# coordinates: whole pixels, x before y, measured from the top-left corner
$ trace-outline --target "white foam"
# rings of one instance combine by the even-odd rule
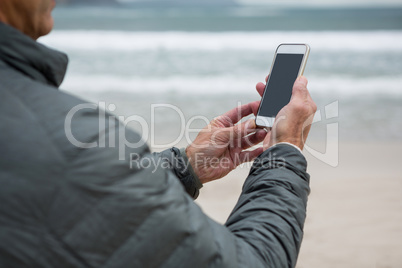
[[[122,51],[155,50],[161,49],[170,50],[213,50],[211,51],[232,49],[237,50],[264,50],[272,51],[281,43],[308,43],[316,51],[357,51],[364,52],[377,51],[381,52],[388,51],[402,52],[402,31],[365,31],[363,32],[355,31],[291,32],[140,32],[106,31],[62,30],[58,30],[40,40],[42,42],[54,48],[68,51],[75,50],[102,50],[111,51],[115,50]]]
[[[130,77],[106,75],[86,75],[74,74],[67,77],[62,87],[64,89],[76,93],[87,91],[98,92],[111,91],[132,93],[155,92],[169,92],[173,91],[191,94],[234,94],[238,93],[243,94],[256,94],[255,85],[260,79],[258,77],[252,78],[244,78],[232,76],[180,76],[162,77],[157,79],[149,77]],[[315,76],[309,76],[309,89],[312,94],[330,94],[342,96],[366,95],[372,95],[383,94],[402,97],[402,76],[388,76],[365,78],[358,78],[346,76],[319,77]]]
[[[312,93],[329,93],[334,95],[349,96],[360,95],[358,96],[379,95],[389,95],[402,97],[402,76],[389,76],[367,77],[358,78],[349,76],[316,77],[309,77],[309,88]]]

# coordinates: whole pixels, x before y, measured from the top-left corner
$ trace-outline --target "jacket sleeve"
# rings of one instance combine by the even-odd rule
[[[271,148],[256,159],[245,183],[240,197],[226,224],[227,228],[235,235],[238,248],[248,249],[238,251],[240,261],[250,259],[250,255],[243,255],[249,250],[254,254],[251,254],[267,267],[295,267],[303,236],[303,228],[306,216],[307,197],[310,191],[309,184],[309,176],[306,172],[307,164],[305,159],[298,149],[284,143]],[[243,263],[246,267],[248,263]]]
[[[190,165],[184,149],[179,149],[174,147],[169,149],[168,149],[159,153],[154,153],[154,156],[160,158],[161,161],[165,163],[165,168],[171,170],[176,176],[180,181],[184,187],[186,191],[193,199],[197,199],[199,195],[199,191],[202,187],[202,184]]]
[[[199,267],[295,267],[303,236],[303,228],[306,215],[307,198],[309,193],[309,176],[306,172],[307,164],[303,155],[296,149],[289,145],[281,144],[271,148],[256,159],[248,177],[243,187],[241,195],[224,228],[213,222],[200,212],[198,208],[191,208],[187,224],[198,227],[196,233],[192,239],[191,245],[199,244],[205,247],[201,251],[209,252],[205,248],[209,249],[211,259],[202,258],[202,254],[198,255],[200,251],[195,248],[194,259],[198,260]],[[178,254],[178,258],[188,254]],[[216,253],[216,260],[212,257]]]
[[[78,259],[89,267],[116,268],[145,267],[295,267],[302,238],[305,217],[309,178],[306,172],[306,161],[300,152],[288,145],[278,145],[266,151],[256,160],[246,181],[237,204],[225,225],[218,224],[207,216],[203,212],[186,192],[172,169],[164,168],[160,156],[151,154],[145,145],[135,149],[125,148],[125,159],[119,159],[121,147],[95,148],[80,150],[78,155],[74,155],[63,172],[65,179],[57,192],[48,201],[49,205],[46,222],[54,237]],[[139,135],[126,129],[126,138],[133,144],[141,139]],[[95,135],[86,135],[91,140],[100,138]],[[81,128],[87,130],[89,124],[85,121]]]

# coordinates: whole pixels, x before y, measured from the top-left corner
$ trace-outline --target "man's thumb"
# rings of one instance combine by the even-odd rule
[[[307,96],[308,94],[307,88],[308,80],[303,76],[299,76],[301,77],[298,77],[294,84],[292,92],[292,98],[295,97],[299,97],[303,98]]]
[[[240,124],[235,125],[233,128],[233,138],[237,139],[247,135],[255,131],[256,127],[255,121],[254,119],[250,119]]]

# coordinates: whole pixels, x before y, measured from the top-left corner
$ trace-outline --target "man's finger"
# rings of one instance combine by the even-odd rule
[[[307,98],[309,93],[307,89],[307,85],[308,83],[307,79],[303,76],[300,76],[295,82],[293,87],[292,94],[292,98],[299,98],[303,99]]]
[[[251,119],[244,122],[233,127],[232,128],[232,134],[233,139],[239,139],[244,137],[256,131],[256,127],[255,120],[253,119]]]
[[[265,86],[266,86],[264,83],[260,82],[258,84],[257,82],[256,89],[257,91],[262,98],[263,95],[265,90]]]
[[[249,103],[235,108],[226,113],[221,116],[217,117],[214,121],[215,125],[216,123],[221,127],[230,127],[234,125],[239,122],[242,118],[247,116],[251,114],[256,114],[257,112],[259,107],[260,101],[256,101],[256,102]]]
[[[256,87],[257,91],[262,98],[263,95],[265,90],[266,84],[260,82],[258,83],[257,83]],[[266,76],[265,81],[267,83],[269,76],[270,75]]]
[[[253,134],[242,138],[241,141],[241,149],[245,150],[254,146],[258,144],[264,140],[268,133],[265,130],[261,129],[259,130],[258,130]]]

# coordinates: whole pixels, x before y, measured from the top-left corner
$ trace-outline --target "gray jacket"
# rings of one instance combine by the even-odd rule
[[[186,160],[176,148],[158,154],[151,154],[146,144],[139,146],[111,146],[121,134],[132,144],[142,144],[140,135],[126,128],[116,120],[114,125],[100,124],[109,117],[95,106],[81,109],[71,117],[71,124],[65,129],[66,118],[72,109],[87,102],[57,90],[66,72],[67,58],[64,54],[45,47],[10,27],[0,23],[0,260],[0,268],[43,267],[93,267],[100,268],[165,267],[294,267],[302,240],[310,178],[306,172],[306,160],[298,150],[288,145],[278,145],[266,151],[256,160],[244,185],[237,204],[224,226],[209,219],[193,201],[201,186],[186,168]],[[67,132],[86,146],[77,147],[68,138]],[[147,168],[134,164],[147,159],[150,164]]]

